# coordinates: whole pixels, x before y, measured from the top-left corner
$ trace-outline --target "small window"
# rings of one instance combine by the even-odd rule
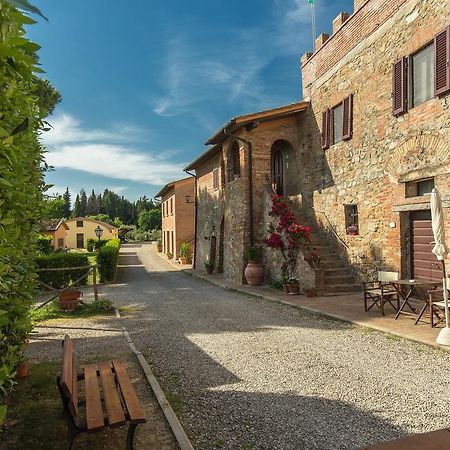
[[[173,215],[173,197],[171,197],[170,200],[170,214]]]
[[[58,244],[57,244],[59,249],[65,248],[64,247],[64,238],[58,238]]]
[[[272,158],[272,185],[273,189],[277,195],[284,195],[284,160],[283,155],[281,150],[274,150]]]
[[[407,182],[405,186],[406,190],[405,196],[408,198],[413,197],[423,196],[427,194],[430,194],[432,190],[435,186],[434,179],[430,177],[430,179],[421,180],[409,182]]]
[[[430,45],[422,50],[411,56],[411,79],[412,107],[416,106],[433,98],[434,96],[434,45]]]
[[[231,149],[230,153],[231,161],[231,181],[235,179],[240,177],[240,150],[239,145],[237,141],[235,141],[232,146]]]
[[[218,190],[219,188],[219,169],[217,168],[215,168],[212,173],[213,177],[213,188],[214,190]]]
[[[83,227],[83,221],[81,220],[77,220],[76,222],[76,226],[79,227]]]
[[[359,235],[358,210],[357,205],[353,204],[348,205],[344,205],[345,220],[346,232],[347,235]]]
[[[333,125],[333,143],[335,144],[343,140],[343,105],[342,103],[332,109]]]

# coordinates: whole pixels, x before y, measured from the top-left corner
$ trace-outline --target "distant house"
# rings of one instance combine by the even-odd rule
[[[78,217],[66,221],[68,228],[66,232],[66,242],[67,248],[86,248],[88,239],[98,239],[95,233],[95,229],[99,226],[103,231],[101,238],[107,240],[118,237],[118,228],[104,222],[98,221],[83,217]]]
[[[155,198],[161,198],[162,224],[162,236],[163,252],[172,254],[176,260],[179,255],[180,245],[186,241],[190,242],[194,240],[195,216],[195,179],[191,177],[167,183],[155,196]]]
[[[40,225],[40,233],[45,236],[52,236],[53,246],[55,250],[60,249],[64,249],[66,246],[66,232],[69,228],[67,224],[64,220],[59,219],[43,220]]]

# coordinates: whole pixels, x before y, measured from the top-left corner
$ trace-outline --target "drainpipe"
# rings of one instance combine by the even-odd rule
[[[197,194],[197,183],[198,177],[194,174],[185,169],[183,171],[187,174],[195,178],[194,187],[194,206],[195,210],[194,215],[195,213],[194,224],[194,252],[193,269],[197,268],[196,267],[197,247],[197,212],[198,210],[197,205],[198,201]]]
[[[252,167],[252,144],[251,142],[236,135],[228,132],[226,128],[224,130],[224,135],[234,138],[242,142],[247,146],[248,150],[248,174],[249,196],[249,232],[248,230],[249,245],[252,246],[254,245],[253,218],[253,190]]]

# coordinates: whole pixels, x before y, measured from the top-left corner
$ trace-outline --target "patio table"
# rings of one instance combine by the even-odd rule
[[[399,280],[391,281],[390,283],[397,292],[402,300],[399,308],[395,317],[396,320],[402,314],[412,315],[417,316],[415,323],[416,325],[418,323],[428,306],[428,298],[425,294],[421,295],[417,288],[422,287],[427,288],[426,290],[436,289],[441,283],[440,281],[424,280],[417,280],[412,279],[408,280]],[[423,302],[423,305],[419,312],[409,303],[414,292],[416,294],[414,298]],[[408,307],[412,312],[404,311],[404,307]]]

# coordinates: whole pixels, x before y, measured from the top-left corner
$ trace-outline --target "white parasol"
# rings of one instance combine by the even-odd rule
[[[445,229],[443,212],[441,199],[438,191],[434,187],[431,194],[430,210],[431,208],[432,226],[435,244],[432,251],[436,256],[438,260],[442,261],[443,267],[443,286],[444,302],[446,327],[441,330],[437,338],[436,342],[441,345],[446,345],[450,346],[449,310],[448,299],[448,286],[446,272],[445,261],[449,252],[445,240]]]

